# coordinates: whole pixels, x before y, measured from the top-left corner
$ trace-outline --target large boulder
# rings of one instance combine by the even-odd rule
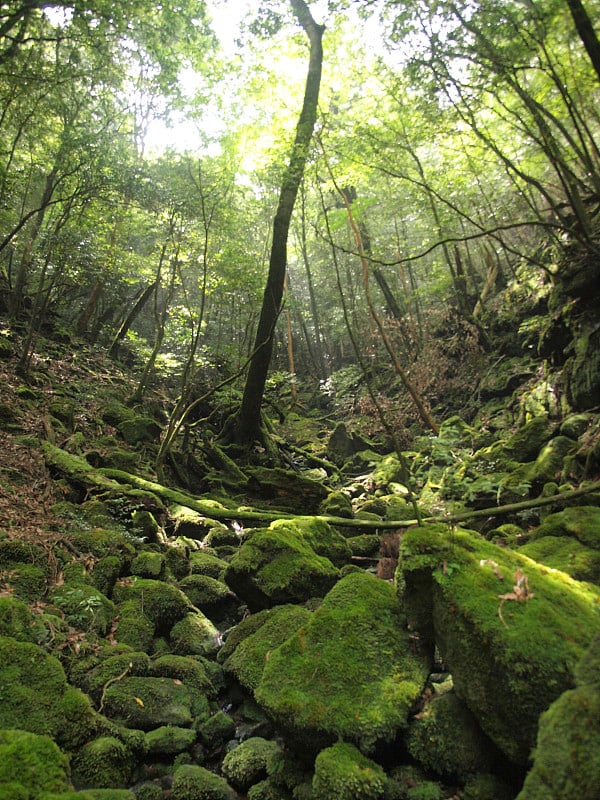
[[[453,531],[439,523],[407,531],[402,538],[397,583],[409,621],[419,633],[425,647],[432,651],[436,645],[453,676],[456,692],[466,703],[487,735],[516,764],[526,764],[535,741],[539,716],[563,692],[573,687],[575,666],[600,626],[597,608],[599,593],[587,584],[578,583],[562,572],[550,570],[519,554],[489,543],[473,531]]]
[[[231,590],[253,610],[257,610],[291,602],[301,603],[312,597],[323,597],[340,577],[339,570],[331,559],[350,551],[346,541],[325,522],[307,518],[296,518],[292,520],[278,520],[265,529],[258,529],[252,532],[233,557],[225,573],[224,579]]]
[[[529,773],[517,800],[596,800],[600,785],[600,636],[598,634],[576,670],[577,686],[561,695],[541,717],[533,767]]]
[[[320,748],[341,738],[355,744],[368,755],[381,740],[391,741],[407,725],[410,710],[423,688],[429,670],[425,660],[413,651],[393,586],[363,571],[348,575],[336,584],[307,622],[269,655],[254,697],[280,727],[310,749]]]

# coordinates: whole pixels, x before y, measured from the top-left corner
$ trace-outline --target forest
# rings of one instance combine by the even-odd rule
[[[600,102],[599,0],[415,0],[6,0],[0,8],[0,800],[600,800]]]

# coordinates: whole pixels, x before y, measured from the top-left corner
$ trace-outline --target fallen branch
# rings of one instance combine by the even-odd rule
[[[350,519],[326,515],[312,515],[288,513],[277,510],[265,510],[250,508],[228,508],[213,500],[200,498],[117,469],[95,469],[82,458],[62,450],[49,442],[43,444],[44,455],[49,466],[59,471],[78,483],[91,487],[113,491],[126,486],[144,490],[156,495],[165,502],[184,506],[208,518],[229,521],[238,520],[266,522],[303,516],[311,516],[335,526],[364,530],[391,530],[416,526],[420,524],[418,520],[392,520]],[[600,480],[581,488],[548,497],[543,497],[506,505],[448,515],[431,516],[423,519],[423,523],[453,523],[517,512],[528,509],[564,504],[593,492],[600,492]]]

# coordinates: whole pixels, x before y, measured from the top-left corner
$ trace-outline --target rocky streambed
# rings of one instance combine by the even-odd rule
[[[287,494],[301,507],[304,491],[309,514],[266,512],[262,524],[246,506],[235,511],[220,503],[167,489],[113,469],[96,469],[91,459],[46,444],[45,460],[70,497],[54,508],[67,525],[44,540],[25,540],[9,528],[0,537],[0,798],[14,800],[216,800],[247,797],[251,800],[408,800],[448,798],[467,800],[594,800],[600,780],[600,590],[600,497],[594,483],[571,503],[535,512],[476,519],[478,530],[439,520],[415,525],[395,457],[365,454],[369,473],[342,490],[322,491],[289,477]],[[488,493],[518,504],[536,485],[548,496],[568,490],[550,482],[577,459],[582,422],[561,429],[534,419],[501,444],[485,445],[461,463],[465,507],[477,505]],[[419,455],[428,476],[420,497],[443,496],[459,479],[447,456],[470,431],[456,419],[439,438]],[[262,487],[283,495],[281,474],[262,472]]]

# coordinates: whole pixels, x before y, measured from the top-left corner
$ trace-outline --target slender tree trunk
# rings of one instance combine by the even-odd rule
[[[576,28],[582,42],[586,50],[597,75],[600,81],[600,44],[591,20],[581,0],[566,0],[568,6]]]
[[[266,380],[272,354],[275,326],[280,312],[287,261],[287,246],[290,223],[300,183],[302,179],[316,120],[323,58],[322,43],[324,27],[315,23],[305,0],[290,0],[294,14],[309,39],[310,47],[309,63],[302,109],[296,130],[295,139],[289,163],[283,178],[278,205],[274,220],[269,270],[255,342],[240,409],[235,420],[233,437],[237,443],[247,446],[254,441],[263,439],[261,428],[261,410]]]
[[[148,286],[143,291],[138,297],[133,306],[122,323],[114,338],[109,350],[109,356],[116,357],[120,344],[125,337],[129,329],[148,301],[157,287],[156,280]]]

